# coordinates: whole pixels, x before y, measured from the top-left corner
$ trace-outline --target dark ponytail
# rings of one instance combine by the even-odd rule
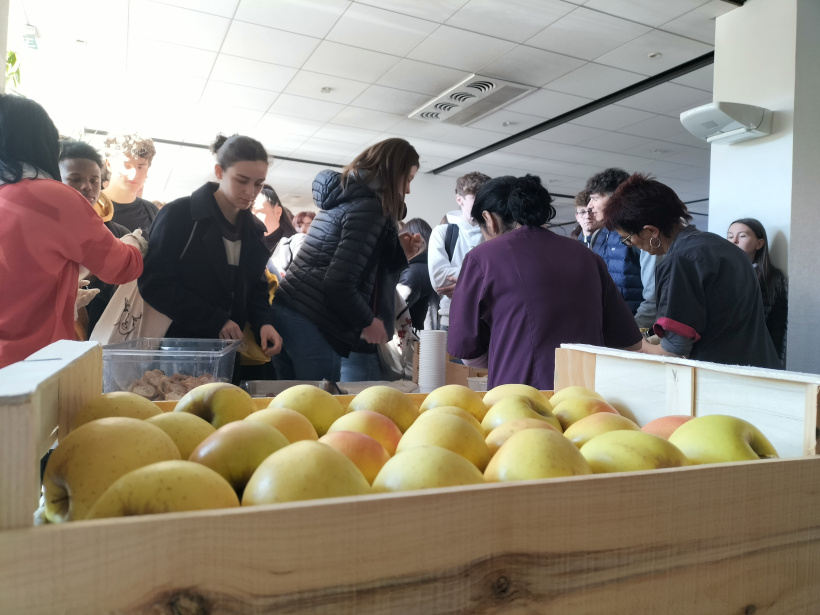
[[[487,211],[500,217],[504,231],[511,230],[515,224],[533,227],[542,226],[557,214],[551,204],[552,198],[538,176],[528,175],[522,177],[506,176],[493,179],[485,183],[478,191],[471,215],[483,228],[486,224],[482,214]]]
[[[217,161],[223,170],[230,168],[237,162],[244,161],[259,161],[268,162],[268,155],[262,144],[258,141],[249,137],[236,134],[228,137],[220,133],[211,145],[210,149],[212,153],[216,155]]]

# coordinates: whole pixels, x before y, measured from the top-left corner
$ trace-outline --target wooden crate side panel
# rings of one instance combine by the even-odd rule
[[[556,348],[555,365],[554,391],[558,391],[568,386],[574,385],[582,386],[596,391],[596,357],[594,353],[562,348]]]
[[[751,613],[812,613],[820,596],[820,517],[820,458],[806,458],[545,481],[247,509],[92,522],[0,532],[0,613],[172,613],[171,603],[186,601],[208,605],[202,612],[216,613],[496,613],[506,609],[536,613]]]
[[[617,357],[601,355],[597,357],[595,364],[595,390],[624,415],[634,420],[640,425],[644,425],[650,421],[665,415],[679,413],[668,411],[669,390],[670,370],[666,364],[645,362]]]
[[[41,456],[48,450],[47,439],[41,439],[42,433],[38,434],[38,429],[42,424],[38,419],[37,407],[43,397],[52,397],[56,399],[56,380],[50,390],[34,392],[28,403],[13,406],[5,405],[0,407],[0,414],[3,418],[3,426],[0,430],[0,531],[15,528],[31,527],[33,523],[33,513],[38,508],[40,478],[39,473]]]
[[[722,373],[700,369],[697,373],[697,415],[723,414],[745,419],[760,429],[771,442],[781,457],[798,457],[814,453],[814,444],[806,445],[814,433],[814,427],[811,423],[812,414],[806,412],[807,388],[813,392],[816,400],[817,385]]]
[[[70,361],[59,373],[58,412],[58,434],[63,436],[69,433],[71,424],[75,415],[90,399],[102,394],[102,347],[98,344],[89,348],[80,356]]]

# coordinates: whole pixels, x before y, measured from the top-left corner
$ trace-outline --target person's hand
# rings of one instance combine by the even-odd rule
[[[101,290],[97,288],[93,289],[82,288],[89,284],[89,280],[79,280],[79,287],[76,299],[75,298],[74,315],[74,319],[78,319],[78,311],[89,304],[92,300]]]
[[[423,251],[425,247],[425,242],[421,235],[418,233],[413,234],[405,232],[399,234],[399,239],[407,260],[409,261]]]
[[[140,252],[143,257],[147,253],[148,247],[147,240],[143,237],[141,229],[138,229],[124,236],[120,239],[123,243],[137,247],[140,251]]]
[[[265,355],[269,357],[279,354],[282,349],[283,341],[281,337],[272,325],[263,325],[260,331],[261,347]]]
[[[232,320],[228,320],[223,326],[219,334],[219,339],[236,339],[240,340],[244,337],[242,329]]]
[[[444,280],[448,283],[443,286],[439,287],[435,289],[438,294],[446,296],[451,299],[456,285],[457,279],[452,276],[447,276]]]
[[[371,324],[362,331],[361,336],[366,341],[371,344],[382,344],[388,341],[387,333],[383,323],[380,319],[374,318]]]

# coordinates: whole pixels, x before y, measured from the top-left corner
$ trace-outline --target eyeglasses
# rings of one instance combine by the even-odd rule
[[[620,243],[628,247],[632,247],[633,243],[631,239],[633,235],[635,235],[634,231],[633,233],[628,234],[628,236],[620,238]]]

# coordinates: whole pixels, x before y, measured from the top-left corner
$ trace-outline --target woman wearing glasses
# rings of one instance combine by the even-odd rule
[[[657,318],[654,331],[661,339],[660,346],[644,345],[645,352],[723,363],[779,368],[780,361],[766,328],[762,300],[755,273],[748,258],[723,238],[688,225],[692,218],[686,207],[671,188],[644,175],[634,174],[619,186],[610,199],[604,214],[606,227],[617,231],[625,245],[634,246],[653,255],[666,255],[656,268]]]
[[[563,343],[580,343],[639,350],[642,338],[631,312],[608,272],[603,260],[578,241],[557,235],[542,226],[556,215],[550,195],[537,176],[501,177],[486,182],[477,193],[471,214],[478,223],[485,241],[465,257],[451,304],[448,352],[471,365],[485,364],[488,368],[488,387],[509,383],[522,383],[546,390],[553,389],[555,349]]]

